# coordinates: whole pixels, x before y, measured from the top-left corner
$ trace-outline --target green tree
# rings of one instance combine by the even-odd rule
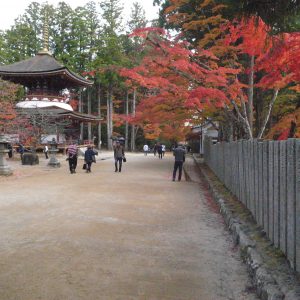
[[[6,53],[6,58],[5,63],[7,64],[16,62],[25,59],[34,55],[42,48],[42,34],[44,15],[44,5],[34,2],[32,2],[25,11],[25,13],[17,18],[14,25],[3,33],[4,46]]]
[[[50,32],[50,36],[53,42],[52,49],[53,55],[64,64],[70,67],[74,67],[73,60],[69,58],[71,58],[72,50],[74,41],[71,36],[74,12],[70,6],[64,2],[60,2],[57,7],[54,11],[54,15],[53,22],[50,26],[51,31]]]
[[[144,8],[137,2],[134,2],[131,9],[130,19],[127,23],[129,33],[138,28],[142,28],[147,26],[147,21]]]
[[[106,116],[107,136],[107,141],[108,149],[112,149],[113,126],[113,107],[114,91],[119,88],[120,78],[117,71],[119,67],[125,64],[126,59],[124,55],[123,39],[121,37],[121,33],[124,27],[122,17],[123,7],[120,5],[118,0],[106,0],[100,3],[101,13],[101,19],[103,20],[102,31],[99,37],[101,44],[97,52],[97,57],[95,61],[95,69],[99,70],[98,77],[102,85],[107,91],[106,97],[107,106],[106,104],[107,112]]]

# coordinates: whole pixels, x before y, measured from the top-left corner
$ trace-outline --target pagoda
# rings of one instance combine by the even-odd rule
[[[80,122],[99,122],[102,118],[91,115],[85,114],[78,112],[74,112],[72,106],[68,103],[69,99],[63,92],[77,87],[82,88],[92,86],[94,83],[73,72],[56,60],[49,51],[48,46],[48,26],[45,21],[43,30],[44,42],[43,49],[37,53],[37,55],[28,59],[8,65],[0,66],[0,76],[3,80],[7,80],[25,87],[25,98],[16,104],[17,108],[24,109],[34,109],[34,108],[51,110],[59,115],[65,115],[70,119],[76,120]]]
[[[69,111],[73,111],[71,105],[67,103],[68,99],[63,94],[63,90],[78,87],[84,87],[91,86],[93,83],[72,72],[66,67],[57,62],[48,51],[40,51],[36,56],[10,65],[0,66],[0,76],[4,79],[24,86],[26,94],[24,99],[16,105],[19,108],[37,108],[54,107]]]

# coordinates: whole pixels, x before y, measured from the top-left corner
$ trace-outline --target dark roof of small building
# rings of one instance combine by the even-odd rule
[[[18,62],[8,65],[0,66],[0,75],[3,79],[13,81],[13,82],[23,84],[24,82],[24,76],[28,77],[29,76],[33,77],[40,76],[46,76],[61,75],[65,77],[63,78],[69,82],[66,82],[66,87],[71,86],[88,86],[94,83],[71,71],[66,67],[61,64],[52,56],[47,52],[39,52],[37,55],[31,58]]]

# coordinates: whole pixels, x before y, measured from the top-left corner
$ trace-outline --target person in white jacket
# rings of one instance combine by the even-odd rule
[[[163,143],[162,145],[162,156],[164,156],[166,151],[166,147]]]
[[[49,148],[48,150],[48,145],[44,145],[44,150],[43,151],[45,155],[45,158],[48,159],[48,154]]]
[[[146,157],[149,151],[149,147],[146,143],[143,147],[144,154]]]

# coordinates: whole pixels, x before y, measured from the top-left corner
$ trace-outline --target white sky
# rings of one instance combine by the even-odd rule
[[[45,0],[9,0],[7,1],[1,0],[0,9],[0,29],[2,30],[9,29],[11,25],[13,25],[15,20],[18,16],[23,14],[28,6],[31,2],[45,3]],[[152,7],[153,0],[120,0],[120,2],[124,4],[124,14],[123,19],[127,19],[130,14],[130,10],[134,2],[138,2],[144,7],[146,14],[146,18],[149,20],[156,19],[158,16],[158,7]],[[63,1],[67,3],[73,8],[81,6],[90,1],[91,0],[65,0]],[[63,0],[49,0],[47,2],[50,4],[56,5]],[[99,3],[101,0],[94,0],[94,2]]]

